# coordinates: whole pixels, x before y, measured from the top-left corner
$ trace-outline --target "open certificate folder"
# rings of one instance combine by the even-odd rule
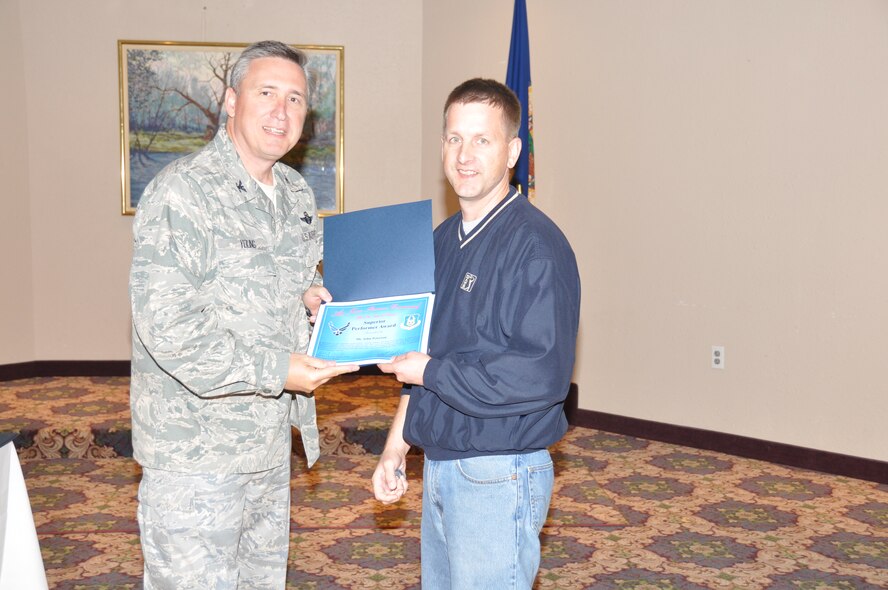
[[[370,209],[328,217],[324,221],[324,269],[325,285],[335,300],[321,306],[312,334],[308,354],[342,364],[371,364],[387,362],[395,356],[411,351],[426,352],[434,298],[434,251],[430,200]]]

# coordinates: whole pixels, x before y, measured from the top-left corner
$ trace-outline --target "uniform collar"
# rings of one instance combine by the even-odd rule
[[[241,159],[237,152],[224,124],[219,129],[214,139],[214,144],[224,167],[229,177],[226,181],[231,183],[235,193],[239,196],[241,203],[250,205],[272,217],[275,215],[275,207],[266,203],[266,194],[245,168]],[[275,187],[273,195],[276,199],[281,191],[281,185],[285,180],[279,171],[277,162],[272,169]],[[286,201],[285,208],[287,214],[292,208],[292,203]]]

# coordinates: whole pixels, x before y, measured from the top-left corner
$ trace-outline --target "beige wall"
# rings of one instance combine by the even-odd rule
[[[27,108],[12,109],[27,126],[29,169],[22,182],[28,183],[33,216],[30,228],[33,250],[33,359],[129,359],[129,312],[127,296],[131,217],[120,216],[118,72],[117,39],[248,42],[271,37],[294,43],[345,45],[345,174],[346,206],[351,209],[419,199],[420,158],[419,135],[421,64],[421,4],[408,0],[313,2],[302,0],[223,0],[208,2],[172,0],[87,2],[3,0],[4,10],[21,13],[17,67],[24,63],[24,85],[28,97]],[[22,215],[0,223],[18,226]]]
[[[0,142],[0,244],[0,364],[30,361],[34,359],[33,300],[34,293],[33,286],[29,187],[27,146],[29,141],[25,116],[27,102],[23,64],[22,43],[18,3],[5,0],[0,0],[0,75],[4,89],[0,94],[0,112],[4,113],[3,122],[3,136]]]
[[[577,381],[581,408],[737,434],[876,459],[888,460],[886,377],[888,278],[885,269],[888,168],[888,3],[796,0],[757,1],[528,0],[535,106],[539,205],[560,224],[578,252],[584,289]],[[440,107],[453,85],[475,74],[503,79],[507,60],[512,0],[276,1],[181,2],[176,0],[84,2],[0,0],[4,74],[25,91],[2,93],[1,103],[13,115],[2,162],[6,192],[27,195],[23,202],[0,201],[0,245],[17,253],[3,258],[4,273],[23,285],[17,296],[0,289],[0,328],[22,333],[27,358],[0,338],[0,361],[129,358],[126,288],[131,218],[119,216],[117,39],[248,41],[266,37],[346,47],[346,200],[349,210],[432,197],[438,222],[455,207],[439,168]],[[710,345],[725,345],[727,368],[709,369]]]
[[[584,289],[577,381],[581,408],[747,436],[876,459],[888,460],[888,379],[883,368],[888,347],[888,274],[886,270],[888,202],[888,3],[793,0],[770,2],[528,0],[534,97],[538,204],[560,224],[578,252]],[[512,0],[458,0],[424,4],[423,146],[435,153],[442,101],[452,86],[473,75],[504,78],[508,53]],[[443,194],[437,153],[426,154],[423,161],[423,190],[427,195]],[[710,369],[710,346],[726,346],[726,369]]]

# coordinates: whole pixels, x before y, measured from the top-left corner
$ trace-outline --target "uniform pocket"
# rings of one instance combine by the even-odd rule
[[[218,301],[222,304],[220,320],[224,326],[237,330],[241,334],[257,324],[268,327],[275,325],[274,317],[277,312],[277,298],[278,290],[275,258],[271,252],[260,249],[257,240],[257,247],[231,247],[217,249],[216,272],[214,283]]]
[[[256,240],[243,240],[247,243],[254,244],[255,247],[247,247],[231,246],[219,248],[217,252],[218,274],[223,277],[243,277],[272,276],[276,274],[274,258],[268,250],[260,246]]]
[[[195,494],[194,488],[186,484],[167,481],[162,477],[153,477],[151,473],[146,470],[143,474],[143,478],[138,493],[142,517],[146,519],[145,525],[156,524],[158,533],[167,533],[172,530],[181,532],[197,525],[194,508]]]

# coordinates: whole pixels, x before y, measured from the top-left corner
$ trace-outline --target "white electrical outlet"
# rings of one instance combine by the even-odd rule
[[[724,346],[717,346],[713,345],[711,348],[711,367],[714,369],[723,369],[725,366],[725,350]]]

